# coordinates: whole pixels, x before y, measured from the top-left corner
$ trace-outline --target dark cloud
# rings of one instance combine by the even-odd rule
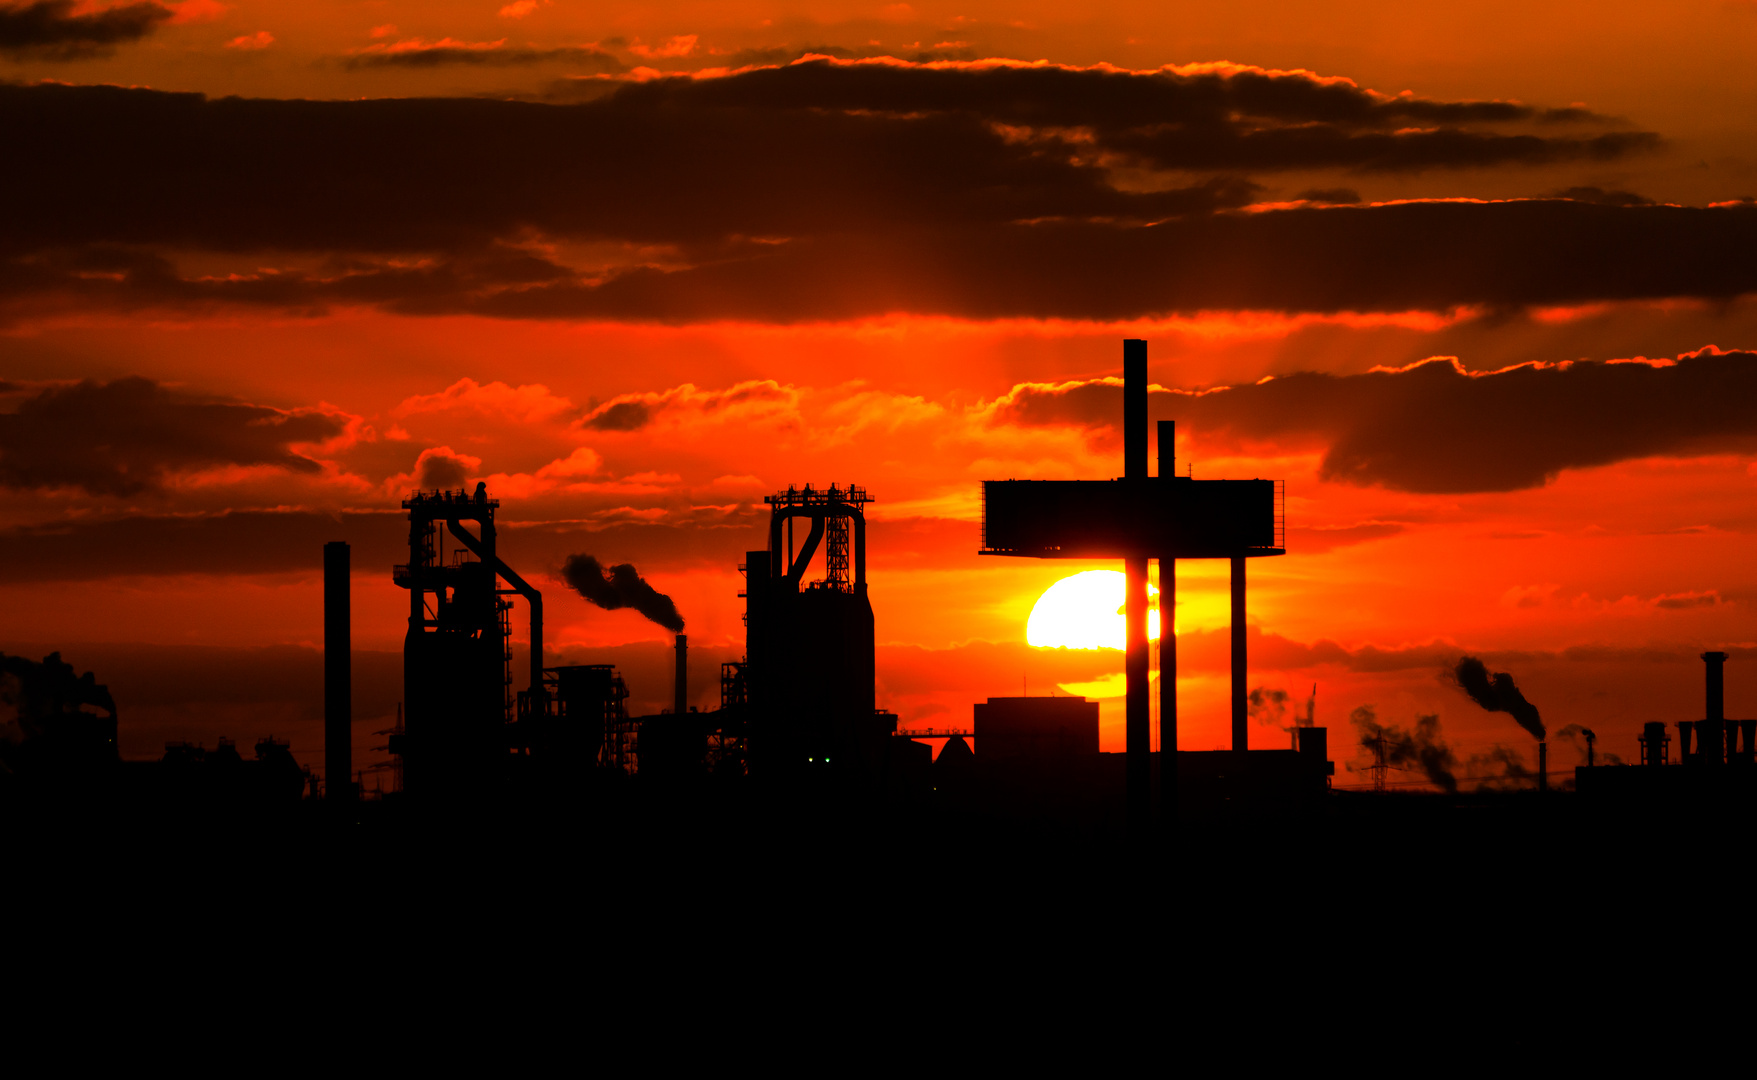
[[[526,66],[544,63],[562,63],[591,74],[622,74],[628,70],[628,66],[608,52],[593,47],[566,47],[549,49],[457,46],[436,44],[404,48],[390,48],[353,54],[340,60],[343,67],[352,70],[382,68],[431,68],[445,66]]]
[[[914,67],[893,63],[843,64],[815,61],[714,80],[658,80],[627,91],[627,97],[781,110],[806,107],[913,114],[956,112],[1052,133],[1071,129],[1092,134],[1098,145],[1157,167],[1183,169],[1270,170],[1323,167],[1392,171],[1614,159],[1658,145],[1652,133],[1612,132],[1583,137],[1509,132],[1469,125],[1603,122],[1585,110],[1544,110],[1512,102],[1443,102],[1409,96],[1386,97],[1344,81],[1232,66],[1188,73],[1167,70],[1140,72],[1048,66]]]
[[[900,311],[978,318],[1039,317],[1130,319],[1173,313],[1240,308],[1313,312],[1447,310],[1466,304],[1497,308],[1667,297],[1729,298],[1757,289],[1757,263],[1743,256],[1757,241],[1757,207],[1610,207],[1557,200],[1504,203],[1439,202],[1194,216],[1143,227],[1108,222],[970,223],[911,229],[899,218],[891,231],[806,237],[782,243],[727,243],[686,269],[634,267],[588,277],[531,254],[488,259],[469,251],[419,264],[361,256],[332,271],[249,272],[229,277],[184,278],[164,257],[108,246],[0,259],[0,292],[19,312],[58,297],[123,309],[244,304],[318,311],[333,305],[372,305],[405,314],[471,313],[504,318],[601,318],[664,322],[733,319],[785,322],[861,317]],[[1213,191],[1181,194],[1213,203]]]
[[[1161,168],[1226,169],[1250,172],[1282,169],[1343,167],[1368,172],[1418,172],[1428,169],[1515,165],[1534,166],[1576,161],[1610,161],[1660,146],[1656,134],[1641,132],[1609,132],[1579,139],[1450,129],[1390,132],[1358,132],[1320,126],[1303,126],[1298,128],[1218,132],[1180,127],[1118,135],[1106,140],[1108,146]]]
[[[727,250],[729,243],[1020,220],[1099,218],[1141,221],[1244,205],[1258,189],[1225,177],[1158,192],[1119,192],[1101,168],[1011,142],[980,117],[950,112],[908,117],[811,109],[787,112],[681,103],[629,94],[633,85],[605,99],[581,105],[450,99],[299,101],[221,99],[110,87],[0,86],[0,131],[22,165],[0,176],[0,251],[42,253],[76,245],[169,245],[227,251],[472,252],[532,230],[555,235],[681,245],[712,259],[772,249]],[[353,268],[340,264],[326,278],[340,282]],[[118,250],[91,257],[100,262],[126,259]],[[67,129],[85,133],[77,145],[66,144]]]
[[[355,569],[380,565],[388,575],[390,566],[407,561],[407,524],[401,513],[344,513],[335,516],[311,512],[234,511],[212,515],[139,515],[100,521],[85,520],[0,530],[0,584],[98,580],[119,577],[196,574],[259,574],[303,571],[315,575],[322,565],[322,544],[339,539],[351,543]]]
[[[1264,191],[1243,173],[1333,163],[1380,167],[1551,160],[1628,151],[1648,136],[1623,132],[1534,135],[1479,126],[1540,123],[1546,114],[1523,104],[1384,98],[1348,84],[1243,70],[1212,74],[820,61],[713,78],[632,82],[583,104],[441,99],[310,101],[223,99],[116,87],[0,86],[0,135],[18,164],[0,175],[0,298],[18,311],[62,300],[120,309],[247,304],[311,312],[365,304],[408,314],[468,312],[501,317],[803,320],[910,311],[980,317],[1126,318],[1211,307],[1374,310],[1680,295],[1727,296],[1753,287],[1749,250],[1757,209],[1594,205],[1574,200],[1327,207],[1235,215]],[[661,264],[571,268],[525,243],[534,235],[666,249]],[[1167,168],[1162,189],[1117,188],[1087,139]],[[250,258],[238,274],[186,274],[176,254],[193,249]],[[319,253],[327,262],[263,271],[282,252]],[[1358,199],[1357,192],[1309,191],[1315,204]]]
[[[1298,194],[1298,199],[1313,203],[1332,205],[1355,205],[1361,202],[1360,196],[1355,190],[1348,188],[1337,188],[1333,189],[1311,189]]]
[[[346,424],[334,415],[310,411],[294,412],[230,401],[206,399],[166,389],[146,378],[129,377],[102,384],[92,381],[47,389],[0,416],[0,486],[19,488],[80,487],[93,494],[127,496],[158,489],[171,472],[223,465],[268,465],[299,472],[318,472],[319,463],[290,449],[293,444],[316,442],[341,434]]]
[[[614,431],[635,431],[645,426],[651,419],[650,410],[646,404],[636,401],[625,401],[610,404],[597,409],[583,421],[585,427],[597,430]]]
[[[1197,396],[1165,392],[1152,396],[1153,415],[1187,423],[1199,440],[1246,442],[1266,440],[1326,447],[1320,475],[1332,481],[1421,492],[1506,491],[1543,486],[1564,469],[1593,467],[1643,457],[1757,449],[1757,354],[1709,349],[1660,364],[1581,361],[1550,366],[1526,365],[1488,374],[1469,374],[1453,362],[1433,360],[1399,370],[1353,375],[1303,373]],[[1064,388],[1022,387],[997,409],[998,419],[1025,424],[1111,425],[1121,413],[1120,387],[1094,382]]]
[[[1547,110],[1509,101],[1446,101],[1379,94],[1345,81],[1224,64],[1205,71],[1086,69],[1049,65],[993,65],[922,68],[903,63],[842,64],[820,61],[745,73],[731,79],[656,79],[629,89],[631,98],[777,109],[875,110],[903,114],[948,111],[966,112],[1033,128],[1084,128],[1105,135],[1172,125],[1225,129],[1240,121],[1250,128],[1266,124],[1331,125],[1348,129],[1409,129],[1413,124],[1460,125],[1549,121],[1604,123],[1607,119],[1583,110]]]
[[[77,13],[75,0],[37,0],[0,6],[0,53],[19,59],[73,60],[108,54],[115,45],[138,41],[175,15],[171,8],[150,0]]]
[[[234,511],[203,515],[134,515],[104,520],[84,519],[0,530],[0,585],[195,574],[318,574],[323,543],[342,539],[352,545],[354,569],[361,573],[383,572],[409,558],[407,520],[400,511],[323,513],[311,511]],[[752,513],[719,523],[624,524],[589,530],[576,523],[526,523],[501,519],[498,552],[534,584],[542,577],[542,567],[559,565],[588,538],[610,560],[640,558],[648,565],[734,567],[744,553],[766,543],[766,517]]]
[[[1602,205],[1621,206],[1644,206],[1653,204],[1653,200],[1632,192],[1614,189],[1607,189],[1591,186],[1575,186],[1553,193],[1552,197]]]

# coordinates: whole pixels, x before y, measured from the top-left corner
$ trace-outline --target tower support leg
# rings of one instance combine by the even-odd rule
[[[1232,747],[1234,751],[1245,751],[1248,747],[1247,707],[1248,679],[1246,625],[1246,557],[1234,555],[1231,559],[1231,678],[1232,700]]]
[[[1177,774],[1178,721],[1177,688],[1178,661],[1175,628],[1176,586],[1176,559],[1163,557],[1159,560],[1160,570],[1160,589],[1158,601],[1161,630],[1159,642],[1160,664],[1160,780],[1161,820],[1167,824],[1175,824],[1178,811]]]
[[[1125,705],[1127,812],[1130,830],[1139,834],[1147,828],[1151,814],[1151,723],[1149,685],[1150,674],[1147,629],[1147,558],[1125,559],[1127,596],[1125,601],[1126,637],[1125,673]]]

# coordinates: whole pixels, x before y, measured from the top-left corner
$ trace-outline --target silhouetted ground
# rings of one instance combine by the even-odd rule
[[[417,893],[420,905],[392,904],[383,917],[409,921],[475,897],[491,906],[685,912],[713,923],[786,916],[808,921],[839,911],[924,926],[959,927],[1133,903],[1152,925],[1210,915],[1232,922],[1262,919],[1265,934],[1328,913],[1352,919],[1425,919],[1480,903],[1477,919],[1527,910],[1539,922],[1635,900],[1741,877],[1749,811],[1734,806],[1624,810],[1590,806],[1571,793],[1460,796],[1333,794],[1312,812],[1268,817],[1204,818],[1137,840],[1111,820],[1080,826],[1015,820],[934,801],[895,805],[777,800],[743,790],[657,791],[630,786],[571,801],[456,809],[439,816],[390,803],[364,803],[349,815],[304,802],[284,813],[235,818],[189,814],[122,814],[36,807],[10,813],[13,861],[60,882],[120,882],[174,892],[212,881],[261,883],[260,902],[345,892],[347,910],[372,908],[365,896]]]

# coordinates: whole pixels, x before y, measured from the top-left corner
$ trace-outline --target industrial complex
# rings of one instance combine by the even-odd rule
[[[1125,751],[1101,752],[1098,703],[1074,696],[995,696],[973,705],[968,727],[907,728],[876,699],[874,610],[869,594],[866,509],[875,497],[857,484],[795,485],[767,496],[767,547],[741,553],[745,638],[742,658],[721,665],[717,709],[690,708],[687,635],[676,632],[673,707],[650,716],[629,715],[630,687],[614,665],[547,665],[543,594],[508,561],[495,526],[499,503],[481,482],[472,489],[415,491],[405,500],[408,558],[389,571],[408,599],[399,720],[385,744],[392,760],[390,789],[362,790],[352,752],[351,549],[340,541],[324,547],[324,746],[321,772],[300,768],[284,740],[261,739],[248,759],[227,739],[213,748],[172,743],[158,762],[122,762],[117,752],[117,708],[104,686],[59,659],[0,658],[6,697],[17,717],[0,749],[0,799],[100,799],[193,812],[334,814],[459,812],[529,800],[598,800],[683,792],[693,799],[779,798],[792,806],[894,807],[1143,835],[1214,818],[1318,817],[1365,793],[1336,791],[1327,729],[1296,726],[1289,749],[1247,749],[1246,573],[1249,560],[1286,554],[1285,493],[1281,481],[1178,476],[1171,422],[1158,424],[1158,470],[1148,470],[1147,343],[1124,343],[1124,475],[1084,481],[997,480],[983,483],[981,553],[993,557],[1121,560],[1126,572]],[[1703,719],[1644,727],[1637,765],[1600,765],[1592,757],[1556,797],[1597,805],[1757,794],[1757,722],[1723,715],[1723,652],[1707,652]],[[1171,631],[1179,559],[1226,559],[1231,575],[1231,749],[1191,751],[1178,747],[1177,640]],[[1510,713],[1540,741],[1533,796],[1549,785],[1543,724],[1510,679],[1466,658],[1457,680],[1483,708]],[[1151,737],[1148,568],[1159,559],[1161,624],[1158,746]],[[1393,742],[1380,735],[1360,743],[1374,754],[1380,791]],[[528,668],[514,671],[514,620],[528,624]],[[588,580],[611,587],[593,559]]]

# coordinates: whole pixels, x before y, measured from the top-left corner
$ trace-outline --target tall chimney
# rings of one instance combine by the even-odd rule
[[[675,639],[676,661],[674,692],[674,713],[678,715],[687,713],[687,636],[679,633]]]
[[[328,801],[341,802],[353,798],[351,755],[351,639],[350,548],[346,542],[326,542],[324,550],[324,718],[325,781]]]
[[[1700,655],[1705,664],[1706,689],[1705,718],[1698,731],[1698,752],[1709,764],[1722,763],[1726,739],[1724,707],[1724,675],[1723,666],[1728,657],[1725,652],[1706,652]]]
[[[1547,741],[1538,741],[1538,768],[1537,785],[1539,792],[1547,792]]]

